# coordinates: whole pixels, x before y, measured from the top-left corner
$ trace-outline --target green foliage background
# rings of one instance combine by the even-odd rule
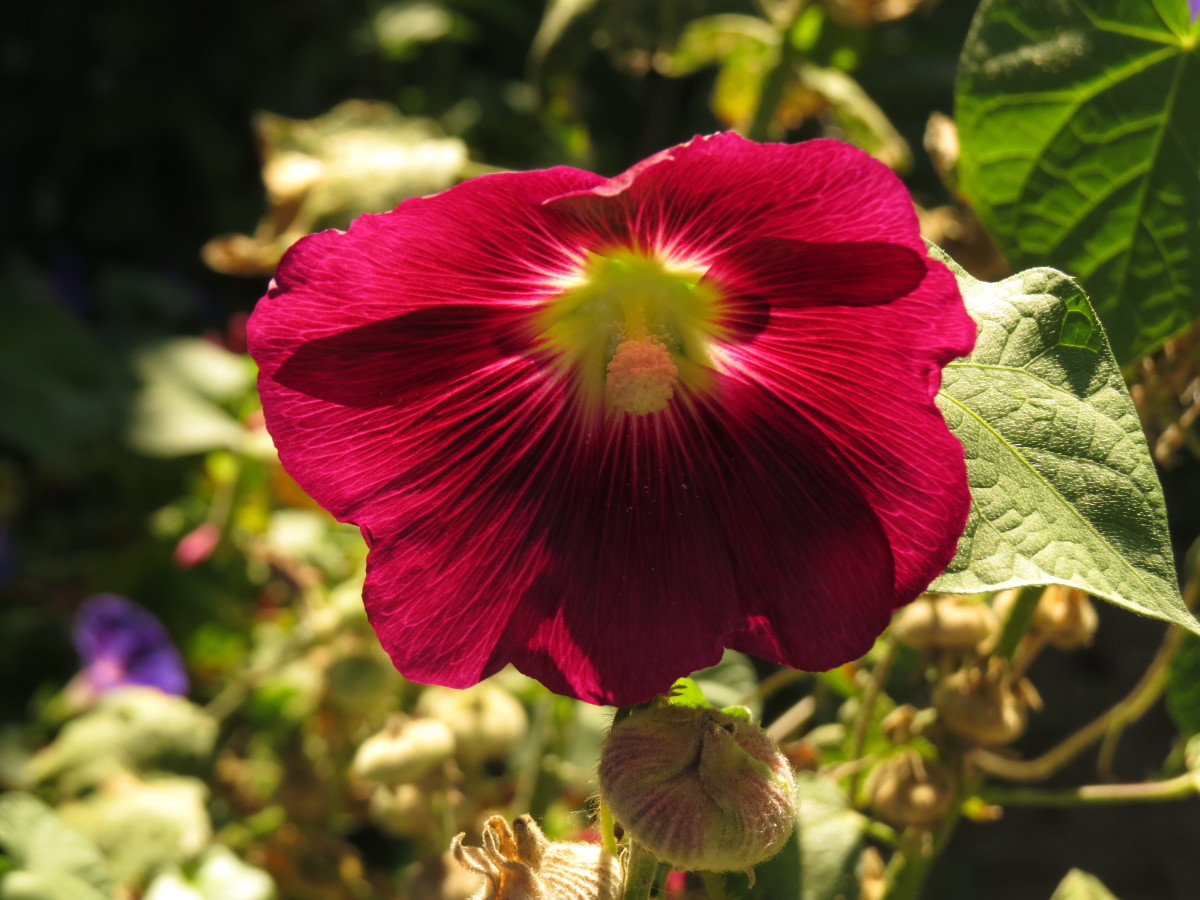
[[[306,504],[255,441],[256,403],[241,328],[269,276],[218,274],[201,255],[216,235],[249,235],[269,255],[297,229],[333,223],[364,198],[335,183],[317,209],[288,210],[264,185],[263,158],[320,145],[323,134],[296,126],[334,111],[464,154],[450,180],[484,170],[568,164],[610,174],[691,135],[752,123],[774,48],[752,0],[265,0],[46,2],[12,5],[0,43],[0,555],[0,789],[16,783],[20,746],[46,744],[64,722],[60,691],[78,668],[68,637],[73,609],[90,593],[120,592],[156,612],[178,638],[195,679],[193,700],[240,713],[220,736],[239,752],[248,794],[285,798],[243,821],[228,790],[207,802],[227,841],[251,846],[307,815],[331,773],[307,766],[298,747],[314,741],[343,763],[354,748],[335,734],[363,728],[368,699],[399,688],[368,650],[370,633],[355,619],[359,538]],[[834,133],[894,160],[923,208],[949,206],[959,190],[972,201],[1015,267],[1052,265],[1082,279],[1122,365],[1161,343],[1200,312],[1196,159],[1186,157],[1200,123],[1188,104],[1200,78],[1195,33],[1171,3],[987,0],[977,21],[974,0],[941,0],[897,21],[868,24],[835,17],[814,0],[789,33],[806,89],[784,94],[767,136],[788,141]],[[1016,808],[1000,823],[960,831],[927,897],[1048,897],[1063,874],[1058,855],[1068,854],[1124,898],[1200,895],[1189,852],[1196,805],[1086,812],[1087,819]],[[1039,661],[1038,686],[1060,715],[1057,727],[1035,721],[1025,742],[1036,747],[1098,712],[1138,676],[1162,630],[1154,623],[1108,609],[1095,647],[1068,658]],[[577,806],[605,724],[526,686],[513,689],[545,741],[559,741],[564,775],[549,786],[535,777],[537,748],[513,756],[504,772],[531,807],[554,812],[555,787]],[[815,781],[804,790],[825,842],[806,834],[762,878],[783,900],[804,866],[804,897],[849,881],[865,821]],[[1134,550],[1170,594],[1171,564],[1200,532],[1200,472],[1188,458],[1165,477],[1171,533]],[[297,653],[299,609],[347,616],[317,701],[312,672],[294,666],[250,686],[234,678]],[[311,830],[343,828],[337,848],[292,847],[296,859],[351,850],[374,871],[394,871],[413,861],[411,846],[347,824],[349,815]],[[1120,532],[1137,516],[1163,517],[1143,447],[1117,460],[1139,476],[1131,493],[1106,496],[1098,533]],[[1024,293],[1076,306],[1070,338],[1026,346],[1038,366],[1089,353],[1091,311],[1067,281]],[[957,182],[921,149],[929,114],[958,109],[964,160]],[[1160,709],[1120,761],[1127,771],[1154,772],[1174,726]],[[1172,711],[1185,732],[1196,732],[1194,640],[1172,670]],[[0,829],[57,828],[35,801],[18,798],[0,810]],[[221,536],[203,563],[185,569],[176,560],[181,539],[207,523]],[[1071,41],[1107,42],[1128,64],[1097,72]],[[739,658],[713,684],[736,700],[757,674]],[[1124,398],[1100,423],[1117,445],[1137,432]],[[826,714],[854,690],[843,671],[818,680]],[[1096,26],[1094,11],[1106,6],[1147,20],[1135,31]],[[962,566],[947,575],[948,590],[1000,586]],[[1074,66],[1030,65],[1028,45],[1066,52]],[[1100,127],[1109,101],[1131,111],[1115,140]],[[1120,378],[1107,355],[1093,386],[1112,395]],[[1084,585],[1118,602],[1129,599],[1117,577]],[[1038,78],[1065,68],[1077,77],[1049,96]],[[971,396],[971,364],[964,363],[945,388]],[[92,863],[88,847],[55,878],[74,878]],[[1103,150],[1102,162],[1074,165],[1083,144]],[[347,110],[338,105],[351,98],[391,105]],[[1143,279],[1158,251],[1171,265]],[[173,874],[195,891],[200,871]],[[955,103],[955,73],[964,42],[967,48]],[[195,793],[193,781],[165,787]]]

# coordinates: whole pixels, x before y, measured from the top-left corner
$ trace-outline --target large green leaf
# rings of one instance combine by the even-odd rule
[[[1123,364],[1152,349],[1200,316],[1200,69],[1200,22],[1190,23],[1185,0],[983,0],[975,19],[961,59],[956,101],[961,147],[960,184],[1015,268],[1051,264],[1078,275],[1106,324],[1117,359]]]
[[[1200,630],[1181,599],[1173,565],[1161,487],[1133,404],[1096,316],[1082,290],[1067,276],[1049,269],[1028,270],[996,284],[978,282],[934,249],[956,274],[969,312],[981,328],[974,352],[946,367],[938,402],[953,432],[965,447],[973,507],[955,559],[933,586],[937,591],[972,593],[1015,586],[1058,583],[1075,587],[1141,614]]]

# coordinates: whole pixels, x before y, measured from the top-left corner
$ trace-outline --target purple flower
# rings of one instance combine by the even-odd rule
[[[149,686],[169,694],[182,695],[187,692],[188,682],[182,660],[162,623],[149,612],[119,595],[103,594],[87,598],[77,611],[72,638],[83,664],[82,679],[97,694],[124,686]]]

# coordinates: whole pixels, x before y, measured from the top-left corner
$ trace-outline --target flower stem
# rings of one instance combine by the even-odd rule
[[[622,900],[648,900],[655,878],[658,861],[641,843],[630,838],[625,859]]]
[[[970,753],[971,761],[985,772],[1015,781],[1037,781],[1048,777],[1068,763],[1091,745],[1105,737],[1111,730],[1121,728],[1141,717],[1157,700],[1166,684],[1169,663],[1182,641],[1184,630],[1177,625],[1168,629],[1158,652],[1141,678],[1129,694],[1100,716],[1039,757],[1029,760],[1014,760],[982,748],[977,748]]]
[[[1188,798],[1200,792],[1200,773],[1186,772],[1176,777],[1158,782],[1089,785],[1063,790],[1042,790],[1026,788],[992,788],[981,791],[979,797],[986,803],[1004,806],[1032,806],[1061,807],[1138,802],[1162,802]]]
[[[794,0],[789,14],[782,17],[782,21],[776,23],[778,31],[778,53],[774,64],[764,77],[757,106],[745,136],[754,141],[764,141],[770,137],[771,126],[785,87],[793,69],[797,54],[790,36],[804,9],[804,0]]]
[[[870,726],[874,718],[875,709],[884,684],[888,678],[895,656],[897,644],[893,636],[888,636],[885,647],[879,660],[872,671],[870,680],[861,701],[861,706],[856,722],[851,759],[860,759],[863,755]],[[848,793],[852,804],[856,802],[861,769],[857,769],[852,772],[848,789]]]
[[[724,873],[706,871],[701,873],[704,884],[710,900],[731,900],[726,884],[726,878]]]
[[[994,651],[995,655],[1011,661],[1018,645],[1031,623],[1044,588],[1038,584],[1021,588],[1004,623]]]
[[[890,867],[887,891],[883,900],[917,900],[933,863],[948,842],[960,819],[963,799],[977,792],[981,779],[973,776],[965,781],[959,791],[951,808],[932,835],[924,835],[909,828],[904,834]]]

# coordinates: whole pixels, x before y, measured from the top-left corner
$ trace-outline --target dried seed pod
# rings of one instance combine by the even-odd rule
[[[528,722],[524,707],[506,691],[495,685],[485,682],[465,690],[460,690],[436,686],[427,687],[422,692],[415,706],[417,714],[438,719],[450,727],[457,741],[459,759],[468,762],[479,762],[504,755],[526,736]]]
[[[892,629],[898,640],[912,647],[957,650],[973,649],[996,633],[1000,624],[996,614],[986,603],[972,601],[959,595],[937,594],[926,594],[913,603],[897,611],[893,618]]]
[[[730,871],[747,869],[773,856],[792,834],[796,817],[796,780],[790,766],[768,735],[753,722],[711,709],[660,706],[632,715],[615,726],[604,744],[599,767],[600,793],[621,826],[660,860],[680,870]]]
[[[516,817],[511,828],[502,817],[492,816],[483,828],[482,849],[463,844],[464,834],[460,833],[451,841],[451,852],[462,866],[485,877],[485,884],[472,900],[618,900],[621,894],[621,870],[617,860],[595,844],[549,841],[529,814]]]
[[[886,759],[873,769],[867,781],[866,787],[872,806],[879,818],[897,827],[929,827],[941,820],[950,809],[954,794],[954,777],[947,768],[936,761],[923,759],[914,750],[907,750]]]
[[[382,731],[364,741],[357,750],[351,768],[351,774],[356,777],[386,784],[396,784],[412,781],[427,773],[451,757],[455,750],[455,738],[449,727],[436,719],[407,719],[402,716],[393,716]]]
[[[1029,708],[1040,709],[1040,698],[1030,682],[1024,679],[1013,679],[1007,661],[992,657],[985,668],[971,666],[951,674],[936,687],[933,700],[940,719],[953,732],[976,743],[986,745],[1002,745],[1014,741],[1025,729]]]

